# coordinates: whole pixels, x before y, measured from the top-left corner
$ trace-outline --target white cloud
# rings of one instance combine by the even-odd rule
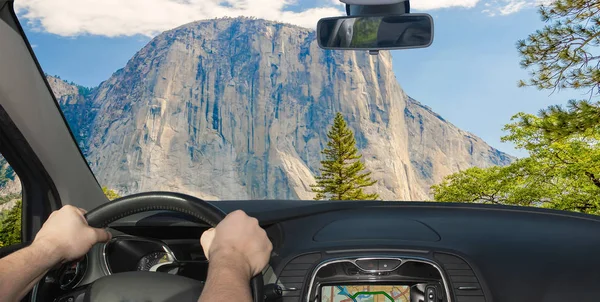
[[[31,26],[40,30],[63,36],[74,36],[84,34],[111,36],[130,36],[138,34],[153,36],[163,31],[197,20],[221,17],[251,16],[290,23],[313,28],[321,17],[340,15],[344,14],[339,6],[334,7],[332,3],[298,12],[287,10],[286,6],[294,3],[287,0],[101,0],[21,0],[15,2],[19,17],[27,20]]]
[[[472,8],[476,6],[480,0],[414,0],[410,2],[412,8],[419,10],[427,10],[445,8],[455,7]]]
[[[492,0],[485,4],[487,8],[481,12],[488,14],[489,16],[504,15],[509,15],[520,11],[524,9],[536,7],[543,4],[549,4],[555,0]]]
[[[343,4],[336,0],[319,0],[319,7],[309,8],[299,12],[290,10],[289,6],[303,0],[51,0],[20,0],[15,2],[19,17],[26,20],[35,29],[63,36],[75,36],[85,34],[113,37],[118,36],[130,36],[139,34],[152,37],[163,31],[197,20],[221,17],[251,16],[290,23],[310,28],[314,28],[318,20],[323,17],[345,15]],[[549,0],[411,0],[411,7],[419,11],[430,11],[436,9],[457,7],[466,8],[473,8],[481,4],[485,6],[483,13],[490,15],[507,15]]]
[[[501,15],[507,15],[515,13],[528,8],[533,8],[543,4],[549,4],[555,0],[411,0],[411,7],[417,10],[430,10],[435,9],[456,7],[469,8],[473,8],[479,5],[483,5],[485,8],[481,12],[490,16]]]
[[[506,15],[514,13],[519,11],[524,8],[527,4],[527,2],[525,1],[511,1],[511,2],[507,4],[499,9],[501,15]]]

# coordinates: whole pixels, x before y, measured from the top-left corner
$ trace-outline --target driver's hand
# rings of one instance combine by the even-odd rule
[[[89,251],[95,243],[108,241],[111,237],[110,233],[103,229],[89,227],[84,215],[87,212],[83,209],[67,205],[52,213],[37,234],[32,244],[40,246],[40,248],[52,249],[60,258],[61,262],[73,261],[82,257]]]
[[[268,263],[272,249],[272,244],[268,238],[265,231],[260,227],[256,218],[249,217],[245,212],[238,210],[227,215],[214,229],[210,229],[203,233],[200,240],[205,254],[212,264],[218,265],[218,263],[228,263],[246,266],[250,277],[257,275],[265,268]]]

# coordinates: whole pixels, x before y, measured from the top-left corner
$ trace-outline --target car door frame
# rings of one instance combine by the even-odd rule
[[[60,206],[60,199],[55,186],[45,169],[19,130],[8,115],[4,109],[0,104],[0,153],[6,160],[19,178],[21,182],[22,199],[21,244],[12,245],[7,247],[0,248],[0,258],[28,245],[49,215],[52,211]]]

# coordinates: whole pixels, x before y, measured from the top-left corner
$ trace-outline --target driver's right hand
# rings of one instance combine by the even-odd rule
[[[268,263],[272,249],[272,244],[268,238],[264,229],[260,227],[256,218],[250,217],[243,211],[239,210],[229,214],[214,228],[208,230],[202,234],[200,241],[207,259],[213,264],[218,265],[219,263],[240,266],[248,273],[248,279],[258,274],[265,268]]]

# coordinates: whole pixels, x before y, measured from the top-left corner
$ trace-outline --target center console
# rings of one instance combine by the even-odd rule
[[[322,302],[347,301],[379,301],[434,302],[450,301],[448,284],[440,268],[434,263],[428,260],[414,257],[370,257],[368,258],[351,258],[331,259],[318,265],[310,276],[309,283],[307,301]]]

